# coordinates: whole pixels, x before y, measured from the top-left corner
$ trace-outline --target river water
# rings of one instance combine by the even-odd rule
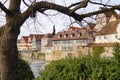
[[[32,60],[30,65],[31,69],[32,70],[35,77],[36,79],[39,75],[39,72],[43,70],[44,68],[45,61],[37,60]]]

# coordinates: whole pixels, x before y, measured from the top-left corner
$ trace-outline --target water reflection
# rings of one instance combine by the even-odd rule
[[[38,77],[40,70],[41,72],[44,68],[45,61],[37,60],[33,60],[30,65],[31,68],[36,79],[36,77]]]

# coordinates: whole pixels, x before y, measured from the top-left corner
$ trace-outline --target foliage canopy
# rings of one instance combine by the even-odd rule
[[[105,51],[104,47],[101,47],[97,46],[99,47],[95,47],[91,48],[93,49],[93,55],[99,55]]]
[[[44,71],[40,73],[40,76],[35,80],[120,80],[119,73],[120,75],[120,70],[119,65],[120,65],[119,63],[120,59],[118,58],[120,54],[120,50],[119,52],[120,46],[118,45],[117,44],[114,48],[114,56],[116,57],[109,59],[105,58],[101,58],[97,56],[86,57],[71,59],[64,59],[56,61],[52,61],[49,65],[46,66]]]
[[[33,80],[34,78],[34,76],[29,65],[28,64],[28,63],[21,59],[19,59],[19,63],[17,73],[17,80]]]

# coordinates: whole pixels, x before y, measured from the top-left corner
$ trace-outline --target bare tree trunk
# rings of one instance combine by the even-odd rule
[[[19,33],[19,31],[14,29],[14,31],[12,27],[11,29],[11,24],[7,24],[9,25],[4,26],[3,31],[3,35],[1,37],[0,52],[0,80],[17,80],[15,79],[16,77],[16,73],[18,65],[18,55],[17,46],[16,41],[17,43],[17,37]]]
[[[2,30],[0,30],[1,31],[3,32],[0,32],[1,39],[0,40],[0,80],[16,80],[17,76],[16,72],[17,74],[18,62],[18,57],[17,42],[17,38],[20,32],[20,27],[24,22],[27,18],[23,18],[25,17],[21,15],[20,10],[20,6],[21,0],[10,0],[9,10],[12,12],[12,15],[6,15],[6,23],[4,27],[2,27]]]

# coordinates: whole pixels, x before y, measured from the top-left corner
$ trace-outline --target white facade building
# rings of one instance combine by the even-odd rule
[[[120,20],[118,20],[110,22],[99,31],[96,35],[95,39],[95,43],[117,43],[115,42],[120,43]]]

